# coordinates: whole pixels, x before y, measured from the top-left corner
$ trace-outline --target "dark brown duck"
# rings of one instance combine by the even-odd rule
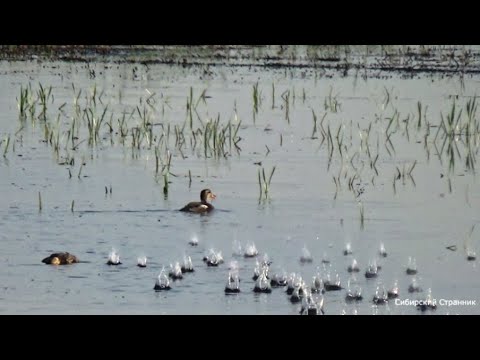
[[[59,253],[55,253],[50,255],[50,256],[43,259],[42,262],[46,264],[57,265],[66,265],[79,262],[78,258],[72,254],[71,254],[67,252],[63,252]]]
[[[184,206],[180,211],[186,212],[199,213],[203,213],[212,211],[214,208],[212,204],[209,202],[216,198],[216,195],[212,193],[213,192],[209,189],[205,189],[201,191],[200,196],[201,201],[199,202],[191,202]]]

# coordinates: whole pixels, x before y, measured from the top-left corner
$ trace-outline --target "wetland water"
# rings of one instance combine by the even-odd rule
[[[323,278],[339,276],[343,287],[360,285],[364,301],[345,303],[346,289],[324,293],[325,314],[421,314],[415,307],[394,302],[376,306],[372,300],[378,285],[389,289],[397,280],[401,299],[425,299],[429,288],[437,303],[437,311],[424,314],[479,314],[480,288],[478,260],[467,261],[467,254],[478,254],[480,195],[477,160],[480,139],[479,116],[474,107],[479,88],[479,75],[447,76],[432,74],[407,77],[392,72],[373,76],[329,74],[314,68],[194,67],[161,64],[0,61],[0,284],[0,314],[299,314],[300,304],[292,304],[282,287],[269,294],[253,293],[255,260],[234,255],[239,244],[255,243],[260,261],[266,253],[272,262],[270,272],[299,273],[309,286],[315,273]],[[170,292],[154,292],[153,287],[162,267],[183,259],[184,254],[191,256],[196,271],[173,283]],[[198,201],[200,190],[209,187],[216,195],[214,212],[206,215],[188,214],[176,211],[190,201]],[[40,261],[54,251],[69,251],[85,262],[68,266],[46,266]],[[224,295],[230,261],[238,261],[241,293]],[[416,279],[423,292],[408,293],[413,276],[405,274],[409,257],[415,257],[418,270]],[[209,268],[201,259],[211,247],[221,251],[226,263]],[[267,179],[275,165],[267,197],[260,197],[258,172],[264,169]],[[375,259],[382,267],[377,278],[365,279],[365,268]],[[119,253],[122,265],[112,266],[105,264],[112,247]],[[303,246],[310,250],[312,263],[300,263]],[[361,270],[353,276],[346,270],[355,257]],[[25,116],[19,116],[20,91],[24,91]],[[139,255],[147,255],[147,268],[135,266]],[[470,304],[447,306],[439,300],[466,301]],[[378,258],[378,249],[383,242],[389,256]],[[344,256],[345,244],[350,243],[354,254]],[[195,235],[200,242],[195,248],[187,244]],[[163,192],[168,180],[168,196]]]

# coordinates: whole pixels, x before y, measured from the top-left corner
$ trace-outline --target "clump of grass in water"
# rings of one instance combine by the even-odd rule
[[[480,130],[476,117],[477,103],[476,96],[467,101],[464,109],[460,109],[456,103],[457,96],[454,98],[450,109],[445,116],[441,113],[441,120],[436,132],[433,143],[441,164],[443,155],[448,160],[448,170],[451,175],[455,169],[455,160],[462,160],[463,155],[465,158],[465,168],[475,174],[475,164]],[[436,140],[443,137],[443,142],[438,152]],[[464,152],[460,152],[459,145],[463,145]]]
[[[137,127],[138,132],[142,134],[143,137],[147,139],[147,143],[149,148],[151,148],[153,138],[153,134],[152,123],[150,118],[150,114],[145,105],[143,111],[143,112],[139,110],[141,109],[137,106],[136,108],[142,123],[141,122],[141,126]],[[139,150],[140,146],[140,136],[138,136],[137,147]],[[152,96],[154,95],[153,93]]]
[[[189,122],[190,129],[193,130],[193,112],[195,112],[196,113],[198,117],[197,107],[201,100],[202,100],[205,105],[207,96],[206,93],[207,89],[204,89],[197,100],[194,105],[193,94],[193,87],[190,87],[190,90],[189,95],[187,98],[186,109]],[[168,103],[166,103],[169,107]]]
[[[258,177],[260,194],[259,197],[260,201],[262,198],[262,194],[264,199],[268,199],[269,197],[270,186],[272,178],[276,168],[276,166],[273,166],[273,167],[267,181],[265,170],[262,166],[262,168],[258,170]]]
[[[162,162],[162,165],[161,176],[163,180],[163,192],[166,198],[168,196],[169,188],[169,175],[175,176],[177,175],[172,174],[170,170],[172,157],[172,154],[167,149],[165,163]],[[159,156],[158,152],[156,152],[156,176],[158,182],[158,161],[161,160]]]
[[[224,127],[220,122],[220,115],[219,113],[216,120],[210,120],[205,124],[203,129],[199,129],[203,137],[204,155],[206,159],[210,155],[217,157],[227,157],[229,153],[226,148],[229,147],[230,152],[231,150],[232,143],[237,151],[241,150],[237,143],[242,139],[238,135],[238,131],[242,122],[240,120],[234,129],[234,127],[230,120]]]
[[[31,84],[30,84],[24,88],[21,85],[20,92],[20,96],[19,100],[17,97],[17,103],[19,111],[20,120],[25,120],[27,116],[27,112],[30,108],[34,106],[33,96],[32,95],[31,88]]]
[[[19,115],[20,121],[26,120],[28,113],[33,123],[37,119],[36,114],[36,106],[38,103],[41,107],[41,112],[38,117],[38,119],[46,121],[47,119],[47,104],[50,100],[53,104],[54,98],[51,92],[52,90],[51,86],[45,90],[40,82],[39,87],[34,97],[34,92],[32,89],[31,82],[24,89],[21,85],[20,96],[17,100],[17,104],[19,111]]]
[[[340,107],[340,104],[337,99],[337,95],[333,96],[332,93],[333,93],[333,89],[331,86],[330,91],[328,97],[325,98],[324,106],[325,110],[329,110],[334,113],[337,113]]]
[[[102,113],[99,118],[97,115],[94,111],[96,111],[94,107],[87,108],[84,112],[84,116],[86,117],[89,134],[89,142],[88,140],[89,145],[96,145],[99,138],[99,133],[101,125],[105,117],[106,113],[108,109],[108,104],[104,109]]]
[[[50,96],[52,96],[52,104],[53,102],[53,97],[51,94],[52,89],[52,85],[48,88],[44,89],[41,83],[39,83],[39,89],[37,92],[37,97],[39,101],[41,108],[41,112],[38,117],[42,120],[46,120],[47,108],[47,104],[50,98]]]

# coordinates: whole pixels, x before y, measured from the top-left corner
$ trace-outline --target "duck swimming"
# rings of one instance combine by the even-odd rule
[[[205,189],[201,191],[200,196],[201,201],[199,202],[191,202],[184,206],[180,211],[198,213],[203,213],[212,211],[214,209],[213,205],[208,202],[211,201],[216,198],[216,195],[212,193],[213,192],[209,189]]]
[[[46,264],[57,265],[66,265],[74,263],[78,263],[79,261],[77,257],[67,252],[62,252],[60,253],[56,253],[52,254],[48,257],[43,259],[42,262]]]

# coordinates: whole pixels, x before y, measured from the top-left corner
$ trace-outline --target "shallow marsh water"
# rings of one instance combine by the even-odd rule
[[[269,294],[254,294],[252,276],[256,260],[233,256],[233,241],[256,243],[260,260],[266,252],[272,261],[271,271],[299,272],[309,285],[314,274],[325,271],[321,261],[326,253],[331,262],[330,275],[339,274],[344,287],[350,277],[347,268],[354,256],[361,267],[355,281],[363,288],[364,300],[356,304],[345,304],[345,290],[324,294],[326,314],[352,313],[367,314],[421,314],[415,307],[391,304],[374,307],[372,299],[379,281],[388,289],[398,279],[401,299],[421,299],[430,287],[435,299],[476,301],[478,305],[438,306],[436,314],[479,314],[480,291],[478,260],[467,262],[464,244],[479,253],[478,229],[467,235],[478,220],[480,197],[478,177],[465,167],[465,145],[458,139],[454,168],[450,173],[445,149],[439,157],[433,144],[442,147],[440,139],[434,140],[438,127],[431,127],[424,145],[427,123],[437,126],[452,108],[453,99],[465,111],[465,103],[478,93],[479,77],[471,74],[463,78],[419,75],[409,79],[392,73],[373,77],[328,75],[315,69],[288,69],[212,67],[94,63],[28,62],[0,62],[0,151],[3,155],[9,135],[11,140],[4,157],[0,158],[0,312],[4,314],[298,314],[300,306],[291,304],[282,287]],[[185,108],[192,88],[194,103],[205,88],[207,97],[195,107],[202,121],[220,116],[220,123],[240,124],[238,150],[228,148],[230,155],[205,158],[201,139],[194,150],[188,138],[181,152],[175,147],[174,126],[182,127],[189,115]],[[155,176],[155,153],[144,137],[139,150],[133,149],[130,131],[123,146],[117,133],[122,112],[127,112],[128,130],[141,123],[136,107],[147,109],[157,143],[168,124],[172,124],[168,148],[173,155],[168,196],[163,195],[164,178]],[[97,144],[89,147],[86,125],[79,121],[78,148],[74,151],[66,136],[74,113],[74,83],[76,93],[82,88],[81,107],[86,107],[85,94],[104,91],[98,113],[109,103],[106,118],[113,116],[113,135],[104,121]],[[60,148],[58,154],[44,137],[44,120],[27,118],[20,122],[17,104],[21,88],[30,83],[35,94],[39,82],[55,96],[48,104],[47,121],[53,130],[60,113]],[[174,283],[170,292],[154,292],[154,282],[162,267],[183,259],[183,254],[191,255],[196,272]],[[187,201],[198,200],[200,191],[208,186],[217,195],[215,212],[204,216],[177,212]],[[69,251],[86,262],[63,267],[45,266],[41,260],[54,251]],[[240,263],[241,294],[224,295],[230,260]],[[376,259],[380,243],[384,243],[389,256],[378,260],[382,266],[378,279],[365,279],[364,272],[369,261]],[[406,291],[413,277],[405,274],[409,256],[415,256],[419,271],[417,279],[424,292],[411,294]],[[268,199],[259,199],[258,171],[263,167],[268,175],[275,165]],[[226,262],[217,268],[208,268],[201,259],[212,246],[222,252]],[[329,168],[329,142],[322,139],[320,123],[324,115],[323,129],[330,127],[334,150]],[[123,265],[106,266],[108,254],[113,247],[119,252]],[[314,262],[302,265],[299,261],[304,245],[310,250]],[[253,86],[258,83],[260,104],[254,117]],[[369,147],[372,159],[379,155],[374,167],[366,152],[365,137],[370,123]],[[144,254],[148,259],[147,268],[136,267],[137,256]],[[426,111],[418,130],[418,101]],[[353,256],[342,255],[346,242],[352,242]],[[406,174],[417,161],[410,175],[394,181],[398,170]],[[354,164],[359,174],[350,190],[347,182],[355,175]],[[200,240],[196,248],[187,244],[194,235]],[[312,109],[317,117],[317,132],[311,139],[314,125]],[[400,119],[387,126],[397,110]],[[74,157],[74,165],[58,165]],[[202,127],[194,114],[193,128]],[[360,203],[364,210],[364,225],[360,219]],[[391,130],[391,147],[384,136]],[[336,136],[343,141],[339,154]],[[42,200],[41,213],[37,197],[40,191]],[[148,99],[156,99],[152,107],[146,105]],[[456,252],[445,248],[456,244]],[[161,150],[161,162],[167,153]],[[189,187],[189,169],[193,177]]]

